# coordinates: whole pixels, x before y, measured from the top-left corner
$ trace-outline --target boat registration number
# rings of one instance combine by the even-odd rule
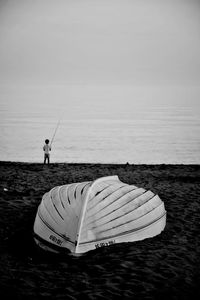
[[[95,244],[95,248],[97,248],[107,246],[114,244],[115,244],[115,240],[111,240],[107,242],[103,242]]]
[[[49,239],[50,237],[50,241],[51,240],[57,244],[60,245],[64,242],[53,235],[50,235]]]

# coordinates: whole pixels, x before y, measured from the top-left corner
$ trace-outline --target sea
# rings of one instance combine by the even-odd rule
[[[87,115],[84,111],[85,105],[81,106],[76,100],[76,106],[79,113],[76,115],[73,111],[69,109],[69,105],[60,104],[48,105],[40,103],[40,105],[34,105],[34,102],[29,103],[21,102],[4,103],[0,107],[0,160],[4,161],[39,162],[43,162],[43,147],[45,139],[53,140],[52,145],[52,149],[50,158],[51,162],[76,163],[150,164],[200,164],[200,121],[199,104],[197,103],[183,101],[175,102],[159,101],[123,108],[120,110],[119,102],[117,113],[110,108],[114,106],[114,102],[104,110],[98,103],[98,107],[91,106],[87,106]],[[104,113],[95,113],[101,109]]]

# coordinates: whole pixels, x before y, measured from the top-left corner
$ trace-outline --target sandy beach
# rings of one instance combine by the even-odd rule
[[[135,299],[198,299],[200,295],[200,241],[199,237],[200,221],[200,165],[141,165],[83,164],[68,164],[56,163],[49,166],[37,163],[0,162],[0,299],[84,299]],[[159,195],[164,202],[167,213],[167,223],[164,231],[156,237],[132,243],[126,243],[114,245],[92,251],[80,257],[60,256],[42,252],[34,243],[32,235],[33,224],[38,206],[44,193],[57,185],[92,180],[108,175],[117,175],[121,181],[151,190]]]

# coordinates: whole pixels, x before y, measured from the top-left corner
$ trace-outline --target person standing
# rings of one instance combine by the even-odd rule
[[[49,145],[49,141],[47,138],[45,141],[45,145],[43,146],[44,156],[44,164],[46,164],[46,161],[49,165],[50,161],[50,156],[51,146]]]

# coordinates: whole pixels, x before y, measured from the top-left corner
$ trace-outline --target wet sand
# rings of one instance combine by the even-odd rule
[[[48,166],[37,163],[0,162],[0,299],[84,299],[135,299],[200,299],[200,165],[128,165],[88,164],[52,164]],[[59,185],[96,179],[108,175],[118,175],[121,181],[151,190],[159,195],[164,202],[167,213],[167,223],[164,231],[156,237],[132,243],[118,244],[92,251],[80,257],[60,256],[42,252],[33,242],[32,231],[35,215],[43,194],[54,186]]]

